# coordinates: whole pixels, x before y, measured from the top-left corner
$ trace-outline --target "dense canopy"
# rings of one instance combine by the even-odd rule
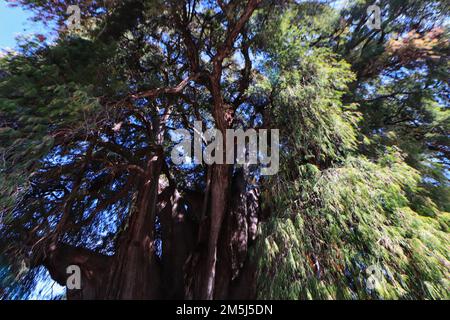
[[[83,286],[49,298],[95,299],[450,299],[450,170],[449,1],[426,0],[376,0],[381,13],[379,29],[370,24],[374,13],[367,9],[374,1],[226,0],[58,0],[6,0],[12,5],[21,6],[54,29],[50,38],[40,35],[20,40],[15,50],[0,55],[0,299],[26,299],[36,294],[36,289],[51,285],[50,278],[65,287],[68,265],[80,266]],[[174,130],[185,129],[194,136],[194,121],[224,133],[228,129],[279,129],[279,173],[263,176],[260,164],[175,164],[170,157],[179,139]],[[70,4],[80,7],[80,26],[68,25]]]

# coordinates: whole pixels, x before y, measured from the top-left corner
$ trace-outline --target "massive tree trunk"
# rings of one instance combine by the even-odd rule
[[[218,250],[218,263],[216,273],[214,299],[250,299],[255,297],[254,278],[254,267],[248,256],[248,251],[250,246],[256,237],[257,226],[260,216],[259,196],[256,189],[247,190],[248,186],[243,169],[238,169],[233,178],[231,188],[233,191],[229,200],[228,210],[224,219],[223,228],[219,239]]]
[[[203,280],[201,299],[213,299],[214,295],[214,288],[216,276],[217,252],[218,242],[225,214],[227,210],[227,201],[229,194],[230,170],[230,166],[222,164],[223,165],[215,165],[212,174],[211,201],[211,209],[210,228],[207,253],[205,261],[205,276]]]
[[[189,256],[193,251],[196,238],[195,237],[197,229],[195,224],[190,217],[191,213],[186,207],[192,206],[192,202],[201,202],[201,197],[200,200],[193,199],[189,202],[183,197],[179,191],[172,186],[168,186],[160,192],[160,210],[158,215],[160,219],[161,229],[162,253],[162,285],[163,295],[165,299],[184,299],[185,295],[184,276],[184,271],[185,263]]]
[[[234,192],[223,192],[224,184],[212,184],[211,195],[210,206],[212,210],[214,192],[229,205],[222,207],[223,219],[213,232],[209,216],[204,220],[202,226],[194,222],[193,217],[202,210],[203,195],[192,192],[181,192],[160,177],[162,158],[156,157],[148,162],[146,178],[142,182],[129,215],[128,222],[118,240],[115,256],[109,257],[92,251],[63,244],[51,246],[49,253],[42,262],[48,269],[53,279],[65,287],[69,275],[66,271],[68,266],[73,265],[79,266],[81,270],[81,290],[68,290],[67,299],[189,299],[201,297],[205,279],[213,279],[213,299],[250,299],[255,297],[254,278],[254,266],[248,258],[248,250],[256,236],[256,229],[260,218],[258,189],[248,189],[242,170],[238,170],[229,186]],[[211,260],[206,263],[212,243],[210,234],[217,235],[215,243],[213,278],[205,278],[205,269],[211,266]],[[155,245],[155,220],[158,216],[162,245],[161,260],[157,257]]]
[[[149,159],[145,173],[141,180],[128,219],[127,224],[118,239],[115,256],[109,257],[85,249],[72,247],[61,243],[50,245],[49,254],[40,262],[47,267],[53,279],[65,287],[68,276],[67,271],[67,266],[76,265],[81,269],[81,290],[68,290],[68,299],[155,299],[162,298],[160,283],[161,279],[161,272],[159,263],[157,259],[155,244],[155,230],[156,206],[158,193],[159,179],[161,172],[163,159],[160,153]]]
[[[230,180],[230,192],[222,194],[227,195],[226,201],[227,205],[219,230],[219,236],[216,242],[214,267],[213,272],[206,277],[205,270],[208,266],[206,262],[211,244],[210,237],[211,231],[210,227],[212,216],[205,218],[198,231],[198,240],[196,249],[186,262],[185,270],[186,284],[186,299],[202,298],[205,278],[214,280],[212,299],[251,299],[255,297],[254,277],[255,273],[254,266],[248,257],[248,252],[256,237],[257,225],[260,219],[259,193],[257,189],[249,189],[243,172],[240,168]],[[212,198],[208,207],[212,207]]]
[[[160,291],[160,270],[157,260],[155,244],[155,224],[157,195],[159,183],[159,178],[162,167],[162,155],[156,155],[148,161],[147,168],[145,173],[144,180],[138,194],[135,210],[132,210],[128,226],[120,240],[111,270],[111,274],[108,288],[106,298],[111,299],[152,299],[161,298]]]

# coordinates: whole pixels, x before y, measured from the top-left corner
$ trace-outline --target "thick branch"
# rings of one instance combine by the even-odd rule
[[[164,87],[153,89],[143,92],[132,95],[132,99],[147,98],[153,99],[163,94],[177,94],[181,93],[184,88],[188,85],[190,81],[195,81],[200,75],[201,74],[197,73],[186,78],[180,82],[177,86],[173,87]]]

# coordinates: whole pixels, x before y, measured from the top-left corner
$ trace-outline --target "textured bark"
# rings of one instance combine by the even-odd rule
[[[161,210],[159,214],[161,224],[162,250],[162,284],[163,294],[165,299],[184,299],[185,294],[184,285],[184,269],[185,263],[194,248],[196,229],[195,225],[188,215],[188,211],[184,208],[187,202],[175,188],[169,187],[161,192]]]
[[[81,248],[72,247],[61,243],[51,245],[47,255],[42,262],[48,269],[52,278],[62,285],[66,285],[68,275],[66,271],[68,266],[73,265],[80,267],[82,273],[81,290],[68,290],[68,299],[156,299],[162,297],[160,285],[161,273],[154,246],[155,234],[154,230],[156,213],[157,194],[163,158],[159,156],[155,156],[148,162],[144,178],[141,182],[125,229],[119,237],[116,253],[112,258]]]
[[[210,218],[204,219],[202,229],[193,219],[202,210],[203,198],[201,194],[192,191],[182,192],[162,181],[159,177],[161,168],[159,159],[149,160],[147,180],[142,182],[142,187],[135,200],[135,204],[127,222],[127,226],[118,240],[117,252],[112,258],[84,249],[61,244],[51,248],[43,263],[48,269],[53,279],[65,286],[68,275],[65,270],[71,265],[78,265],[82,272],[82,290],[68,290],[68,299],[188,299],[197,298],[202,294],[204,275],[210,242]],[[242,169],[232,178],[231,193],[221,226],[216,244],[216,259],[214,269],[214,299],[253,299],[255,294],[254,279],[255,269],[248,257],[248,250],[256,236],[256,229],[260,217],[259,196],[256,189],[248,190]],[[155,235],[153,229],[158,215],[161,228],[162,252],[161,262],[157,256],[153,246]]]
[[[247,259],[249,247],[256,236],[256,229],[259,218],[259,198],[255,190],[247,190],[247,185],[244,174],[242,170],[238,170],[235,176],[231,187],[233,191],[231,196],[229,209],[225,218],[224,227],[222,231],[218,249],[218,263],[216,281],[215,299],[228,299],[233,298],[248,299],[253,298],[252,283],[248,282],[251,268],[251,262]]]
[[[210,228],[208,244],[207,256],[205,260],[205,276],[202,285],[202,292],[201,299],[213,299],[214,295],[214,287],[216,275],[217,251],[217,246],[222,224],[227,207],[228,192],[229,192],[230,169],[228,165],[215,165],[213,171],[212,176],[211,199],[211,213]]]
[[[137,198],[137,204],[130,217],[129,224],[122,237],[119,241],[119,245],[111,269],[111,274],[108,288],[106,298],[111,299],[154,299],[161,298],[160,281],[160,267],[157,260],[156,249],[154,244],[155,236],[154,227],[155,223],[157,196],[159,181],[163,160],[161,156],[155,156],[148,161],[144,180]]]
[[[248,189],[243,172],[239,170],[233,178],[231,186],[230,196],[227,200],[228,204],[221,227],[217,247],[214,274],[214,299],[252,299],[255,295],[255,288],[252,282],[255,269],[248,257],[248,250],[256,236],[256,231],[260,216],[259,195],[257,189]],[[210,217],[206,217],[200,227],[196,250],[187,261],[185,270],[186,284],[185,282],[186,294],[185,298],[191,299],[201,297],[205,277],[206,259],[208,255]]]

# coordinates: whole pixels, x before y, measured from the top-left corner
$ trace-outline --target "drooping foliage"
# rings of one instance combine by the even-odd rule
[[[357,71],[366,72],[374,61],[347,59],[356,75],[356,81],[342,56],[332,56],[328,45],[317,46],[315,19],[325,22],[330,16],[325,9],[315,12],[310,29],[297,24],[299,19],[305,19],[305,10],[297,9],[274,22],[270,27],[275,29],[271,55],[278,64],[267,71],[277,76],[280,93],[273,101],[271,124],[284,130],[284,145],[280,173],[267,182],[263,196],[272,216],[262,226],[260,242],[255,254],[259,262],[259,292],[261,298],[293,299],[357,299],[378,298],[386,299],[449,298],[448,211],[448,182],[440,161],[446,162],[448,111],[442,90],[447,84],[440,75],[421,70],[424,64],[448,63],[446,57],[436,53],[448,46],[448,40],[438,41],[435,33],[427,45],[415,43],[431,53],[416,53],[417,48],[401,48],[402,52],[393,52],[396,41],[402,46],[409,46],[409,32],[406,39],[377,41],[380,59],[389,61],[380,63],[381,73],[363,81]],[[377,286],[369,285],[370,272],[377,267],[382,276]],[[441,142],[443,153],[432,147],[434,139]],[[406,70],[401,59],[410,59],[410,70]],[[370,37],[362,39],[362,46],[371,46]],[[433,197],[435,187],[446,194]],[[434,170],[433,185],[426,180]],[[402,64],[396,71],[391,62]],[[358,96],[342,98],[343,93]],[[350,93],[346,93],[348,86],[355,88]],[[355,52],[349,52],[347,57],[354,57]],[[425,41],[431,38],[426,32]],[[422,54],[424,61],[417,57]]]

